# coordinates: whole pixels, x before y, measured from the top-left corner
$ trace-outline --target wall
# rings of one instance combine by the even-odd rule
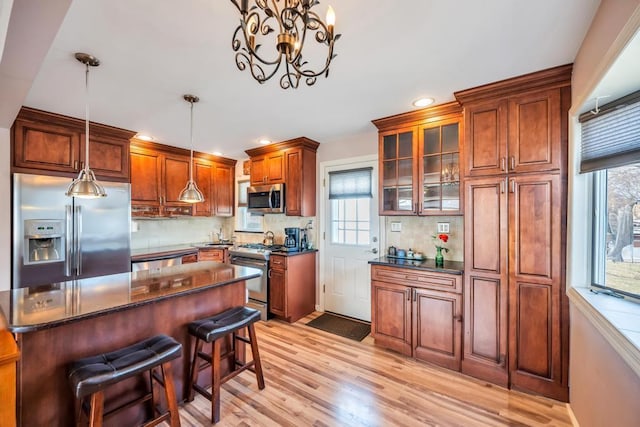
[[[570,362],[571,370],[571,407],[581,427],[614,426],[637,426],[640,419],[640,406],[637,401],[640,394],[640,382],[637,376],[613,349],[586,317],[577,309],[571,309],[571,358]]]
[[[567,286],[585,286],[589,283],[590,247],[590,230],[589,221],[584,213],[589,210],[590,181],[588,175],[578,175],[577,168],[579,157],[579,127],[575,116],[578,110],[586,101],[621,49],[620,40],[638,30],[629,28],[628,21],[640,8],[640,0],[603,0],[574,62],[572,89],[573,104],[570,114],[570,140],[568,240]],[[606,425],[627,426],[637,425],[640,414],[637,403],[640,390],[640,378],[628,366],[605,338],[585,316],[571,302],[570,363],[570,404],[576,419],[582,427]]]
[[[398,248],[407,250],[410,248],[415,252],[421,252],[427,257],[433,259],[436,253],[435,244],[435,240],[431,237],[437,234],[437,222],[446,222],[450,224],[449,241],[445,244],[438,240],[438,244],[447,248],[450,251],[442,254],[446,260],[463,261],[464,257],[463,247],[463,216],[457,216],[404,217],[393,217],[385,217],[385,223],[386,235],[385,244],[388,246],[392,245]],[[401,232],[391,232],[391,222],[401,222]]]
[[[6,202],[0,204],[0,291],[10,289],[11,285],[11,202],[10,204],[11,196],[10,153],[10,129],[0,128],[0,168],[0,199]]]

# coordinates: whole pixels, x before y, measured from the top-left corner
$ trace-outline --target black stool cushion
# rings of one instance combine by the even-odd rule
[[[172,338],[165,335],[157,335],[127,347],[111,352],[78,360],[71,363],[67,371],[69,380],[75,394],[76,398],[81,398],[101,390],[110,385],[143,372],[180,356],[182,345]]]
[[[236,330],[245,327],[250,324],[255,322],[260,319],[260,311],[247,307],[235,307],[217,315],[207,318],[191,322],[188,326],[189,333],[194,336],[207,342],[211,342]]]

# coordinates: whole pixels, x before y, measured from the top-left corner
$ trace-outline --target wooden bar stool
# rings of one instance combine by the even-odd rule
[[[220,418],[220,385],[247,369],[255,372],[259,390],[263,390],[265,386],[256,337],[254,323],[260,319],[260,311],[246,307],[235,307],[217,315],[190,323],[188,327],[189,333],[196,338],[187,393],[189,402],[193,400],[195,390],[211,401],[212,407],[211,417],[212,423],[217,423]],[[236,340],[244,342],[251,346],[253,360],[245,364],[236,358]],[[212,367],[212,392],[210,393],[203,387],[197,384],[198,372],[210,366]],[[223,357],[229,360],[231,372],[224,377],[220,378],[220,362]],[[221,355],[221,341],[230,334],[232,335],[231,347],[227,353]],[[203,353],[202,349],[204,342],[212,343],[212,354]],[[237,334],[244,328],[248,330],[248,338]],[[199,364],[198,358],[202,358],[205,362]]]
[[[180,357],[182,345],[169,336],[159,335],[139,342],[127,347],[115,351],[81,359],[73,362],[69,365],[67,373],[76,398],[76,425],[80,427],[83,415],[87,415],[90,426],[102,426],[103,419],[119,411],[130,407],[136,404],[148,401],[152,404],[154,417],[158,412],[154,394],[154,380],[164,388],[168,411],[145,424],[145,426],[154,426],[168,419],[171,427],[180,427],[180,421],[172,374],[170,361]],[[143,373],[149,371],[149,379],[150,391],[146,394],[121,405],[105,414],[104,409],[104,389],[113,384]],[[84,401],[87,396],[89,397],[88,406]],[[159,369],[161,375],[155,372],[155,368]]]

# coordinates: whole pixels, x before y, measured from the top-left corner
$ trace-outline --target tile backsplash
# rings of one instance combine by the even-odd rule
[[[449,240],[445,245],[438,241],[439,244],[449,249],[449,253],[443,253],[445,259],[456,261],[463,261],[464,255],[463,216],[425,216],[421,217],[407,216],[387,216],[385,219],[385,225],[386,233],[385,237],[386,247],[381,249],[385,255],[387,248],[392,245],[398,248],[407,250],[410,248],[415,252],[420,252],[429,258],[434,258],[436,253],[435,245],[436,241],[432,236],[439,234],[437,231],[437,223],[442,222],[449,223]],[[401,225],[401,231],[397,232],[392,232],[392,222],[399,222]]]
[[[232,235],[234,222],[233,218],[211,217],[186,217],[182,218],[160,219],[132,219],[131,246],[132,249],[141,249],[172,245],[210,242],[217,239],[217,235],[213,236],[212,233],[218,233],[221,228],[225,239],[229,239]]]

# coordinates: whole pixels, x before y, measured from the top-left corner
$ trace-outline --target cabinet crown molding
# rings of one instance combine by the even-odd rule
[[[133,148],[144,149],[149,150],[158,151],[173,154],[190,157],[190,150],[188,149],[167,145],[155,142],[145,141],[135,138],[130,139],[132,149]],[[233,166],[237,163],[237,160],[200,152],[194,150],[194,160],[203,159],[223,164],[227,164]]]
[[[283,150],[291,148],[309,148],[315,152],[320,144],[320,143],[306,137],[299,137],[293,139],[275,143],[247,150],[244,152],[251,157],[257,156],[275,151]]]
[[[460,91],[454,92],[455,98],[462,104],[505,97],[515,94],[521,94],[527,91],[542,89],[549,89],[555,87],[571,86],[572,68],[574,64],[567,64],[511,78]]]
[[[60,126],[78,131],[84,132],[85,128],[85,120],[60,114],[23,106],[16,117],[16,121],[47,123]],[[137,132],[90,121],[90,134],[95,133],[106,136],[110,136],[118,138],[131,139]]]
[[[400,127],[404,127],[427,123],[433,121],[437,121],[449,118],[449,116],[459,116],[462,112],[462,108],[457,100],[447,103],[407,112],[394,115],[378,119],[372,120],[372,122],[380,131]]]

